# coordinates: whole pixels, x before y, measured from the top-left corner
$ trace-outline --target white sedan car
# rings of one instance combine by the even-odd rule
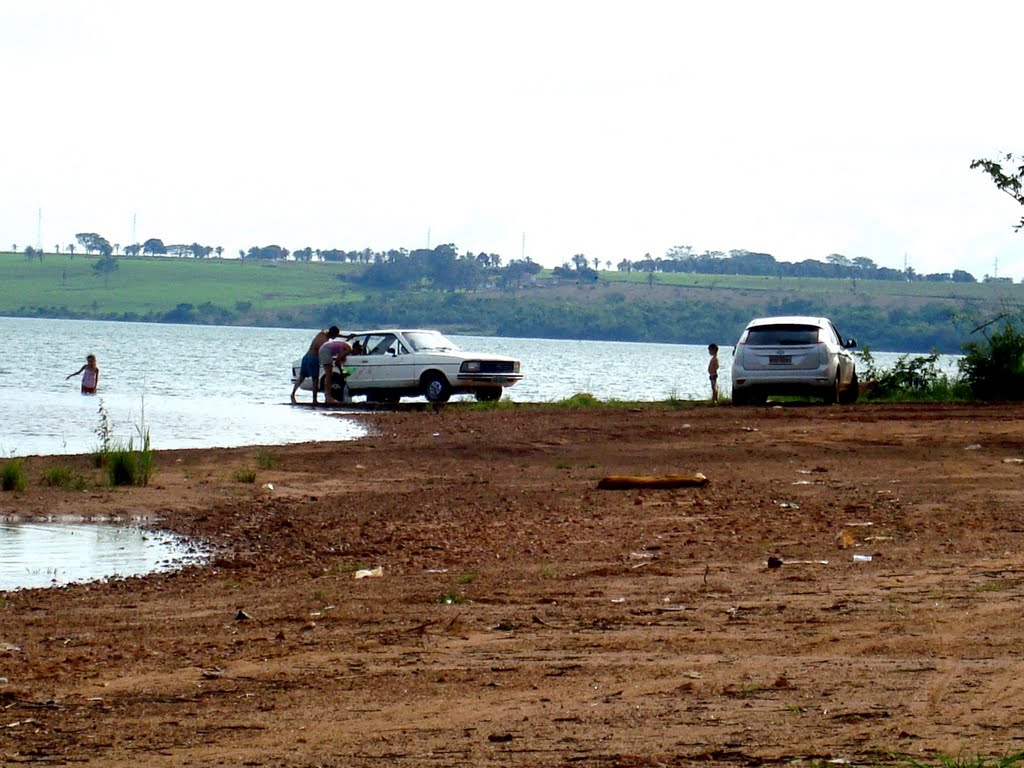
[[[368,401],[396,403],[403,397],[425,397],[429,402],[444,403],[454,394],[471,393],[480,401],[494,401],[500,399],[503,388],[513,385],[522,378],[520,361],[509,357],[484,353],[464,352],[437,330],[407,329],[384,329],[358,332],[342,335],[352,346],[354,350],[332,376],[332,396],[339,401],[363,394]],[[292,365],[292,383],[298,378],[301,359]],[[308,379],[302,385],[303,389],[312,389],[312,381]]]
[[[798,316],[757,318],[748,324],[736,345],[732,368],[732,401],[734,405],[763,404],[768,395],[809,395],[822,397],[826,403],[853,403],[858,399],[859,389],[855,359],[850,350],[856,346],[856,341],[844,339],[828,318]]]

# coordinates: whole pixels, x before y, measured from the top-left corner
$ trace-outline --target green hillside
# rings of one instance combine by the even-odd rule
[[[1024,301],[1024,286],[1007,283],[966,283],[819,278],[600,271],[595,281],[552,280],[548,269],[513,290],[488,286],[472,291],[435,289],[423,284],[401,289],[372,289],[359,282],[366,264],[152,257],[116,257],[116,268],[105,274],[96,270],[97,256],[45,254],[41,260],[16,253],[0,253],[0,315],[305,327],[336,323],[345,326],[395,324],[439,327],[453,331],[510,336],[699,343],[715,340],[731,343],[751,316],[778,314],[820,314],[833,318],[843,332],[878,350],[917,351],[958,351],[978,323],[1008,308],[1014,312]]]

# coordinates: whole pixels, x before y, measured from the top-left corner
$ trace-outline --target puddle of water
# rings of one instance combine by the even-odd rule
[[[58,518],[42,521],[23,521],[7,518],[0,520],[0,591],[57,586],[75,582],[140,575],[155,572],[173,570],[202,560],[205,554],[195,544],[174,535],[116,522],[88,522],[73,518]]]

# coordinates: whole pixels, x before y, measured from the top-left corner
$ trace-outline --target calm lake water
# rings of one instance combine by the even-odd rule
[[[352,439],[365,433],[357,418],[336,418],[311,409],[290,407],[290,364],[304,352],[316,330],[276,329],[9,318],[0,319],[0,456],[88,453],[98,445],[99,407],[104,404],[115,438],[138,440],[141,428],[148,428],[154,449],[250,445]],[[504,395],[519,402],[557,400],[587,391],[600,399],[662,400],[671,397],[700,400],[710,397],[706,375],[708,356],[705,346],[690,345],[452,336],[462,348],[519,357],[526,377]],[[97,355],[101,375],[98,395],[82,396],[78,377],[65,381],[66,375],[79,369],[88,353]],[[733,339],[719,340],[722,395],[728,396]],[[872,353],[882,366],[890,365],[899,356],[894,353]]]
[[[110,522],[97,523],[66,519],[35,521],[22,521],[15,518],[0,518],[0,591],[27,588],[47,587],[108,577],[124,577],[178,568],[185,564],[198,561],[204,554],[200,549],[179,537],[138,527]]]

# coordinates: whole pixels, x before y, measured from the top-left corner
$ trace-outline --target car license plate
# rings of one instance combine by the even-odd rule
[[[789,355],[773,355],[769,357],[769,365],[790,365],[792,362],[792,357]]]

